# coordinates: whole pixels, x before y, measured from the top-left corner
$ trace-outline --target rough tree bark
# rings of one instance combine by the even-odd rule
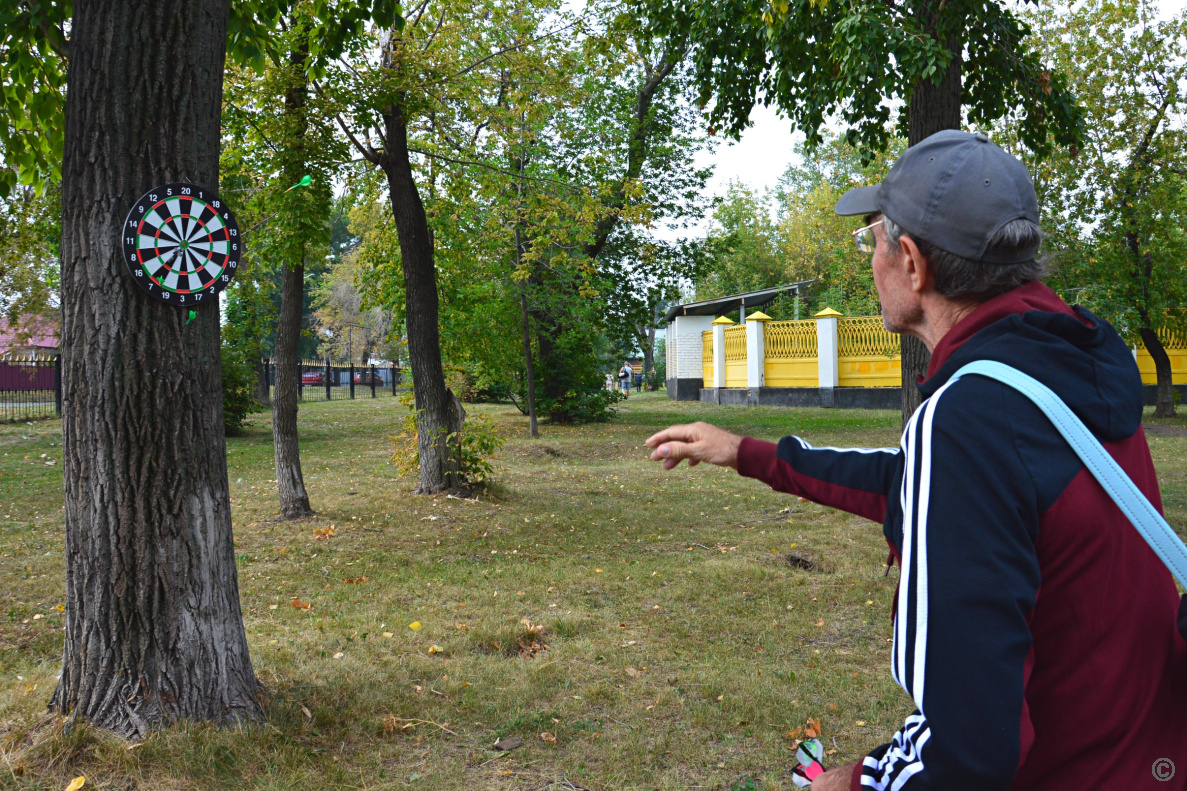
[[[1148,326],[1143,326],[1140,330],[1140,335],[1145,347],[1155,363],[1157,386],[1157,397],[1154,417],[1175,417],[1171,361],[1156,332]]]
[[[201,308],[188,326],[186,311],[149,298],[132,283],[123,263],[119,230],[128,208],[150,187],[172,181],[190,181],[213,190],[218,184],[221,97],[229,0],[75,0],[73,15],[63,158],[62,337],[66,563],[66,626],[61,678],[49,706],[52,710],[135,739],[174,719],[231,721],[259,714],[259,684],[252,669],[241,616],[233,549],[221,400],[219,311],[216,304]]]
[[[1146,129],[1125,172],[1126,177],[1119,181],[1120,204],[1123,208],[1127,229],[1123,240],[1132,260],[1132,276],[1138,287],[1137,302],[1141,324],[1140,335],[1155,364],[1156,372],[1157,394],[1155,417],[1171,417],[1175,416],[1172,373],[1170,360],[1151,322],[1151,307],[1153,302],[1154,260],[1150,250],[1144,250],[1139,219],[1134,208],[1144,193],[1147,178],[1153,167],[1151,156],[1152,143],[1170,105],[1171,96],[1167,93]]]
[[[300,370],[299,349],[300,335],[304,306],[304,281],[305,245],[299,242],[288,246],[282,272],[281,305],[277,324],[275,348],[275,396],[272,403],[275,464],[281,519],[302,519],[313,515],[301,468],[297,419]],[[290,81],[285,97],[285,121],[292,133],[292,147],[283,155],[282,183],[294,184],[304,176],[304,155],[303,144],[305,135],[307,98],[309,87],[305,67],[308,56],[308,45],[301,45],[290,52]]]
[[[953,55],[950,64],[938,84],[927,78],[916,85],[908,101],[908,145],[913,146],[935,133],[947,129],[960,129],[962,100],[962,43],[954,34],[947,39],[946,48]],[[922,401],[917,385],[918,378],[926,376],[931,356],[923,342],[913,337],[904,335],[901,339],[901,405],[902,423],[904,427]],[[932,25],[944,3],[927,0],[919,12]]]
[[[281,307],[277,325],[275,349],[275,392],[272,403],[275,462],[281,519],[299,519],[311,516],[312,512],[301,469],[297,423],[300,368],[298,356],[304,293],[304,272],[303,261],[290,261],[283,266]]]
[[[527,282],[520,282],[521,334],[525,365],[526,404],[529,418],[529,435],[534,438],[539,436],[535,388],[535,369],[531,344],[530,313],[527,296]],[[512,156],[511,165],[517,169],[519,174],[517,185],[517,213],[522,204],[527,156],[521,151],[519,156]],[[522,267],[526,244],[523,234],[524,221],[522,217],[517,217],[515,229],[515,262],[517,271]],[[521,131],[525,114],[521,113]]]
[[[646,342],[642,344],[644,355],[643,368],[644,382],[649,391],[653,391],[658,390],[658,385],[654,386],[650,386],[650,374],[654,367],[654,357],[656,328],[653,321],[646,331]]]
[[[464,408],[445,382],[440,351],[439,320],[439,299],[436,283],[433,240],[411,163],[403,92],[396,92],[389,105],[380,110],[385,147],[378,151],[352,135],[340,118],[339,123],[354,146],[368,162],[383,170],[387,179],[399,244],[405,284],[405,307],[410,369],[412,373],[417,421],[420,482],[415,491],[420,494],[436,494],[462,485],[458,472],[458,439],[464,423]],[[381,68],[394,70],[398,65],[399,33],[391,32],[382,47]]]
[[[385,111],[387,150],[379,157],[387,179],[400,248],[405,282],[407,335],[417,417],[420,482],[416,493],[435,494],[459,486],[457,461],[451,438],[461,431],[465,415],[460,403],[445,382],[440,351],[439,326],[439,297],[437,292],[432,238],[409,158],[406,123],[402,107],[398,104]]]
[[[387,178],[400,247],[405,284],[408,345],[417,414],[420,483],[416,493],[433,494],[460,486],[454,438],[460,433],[464,420],[464,409],[445,381],[440,351],[439,324],[439,298],[436,285],[433,242],[426,215],[412,169],[407,136],[407,122],[401,100],[397,98],[383,113],[388,146],[379,156],[379,163]]]

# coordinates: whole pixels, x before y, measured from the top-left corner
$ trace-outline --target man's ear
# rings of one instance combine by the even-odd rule
[[[908,234],[903,234],[900,238],[900,253],[903,257],[906,268],[906,272],[910,280],[912,290],[917,293],[922,293],[929,284],[931,276],[929,263],[926,257],[922,254],[914,240]]]

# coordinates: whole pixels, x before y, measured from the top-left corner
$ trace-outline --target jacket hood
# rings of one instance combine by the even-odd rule
[[[987,301],[962,320],[943,337],[933,352],[927,378],[918,384],[924,398],[929,397],[962,366],[977,359],[1002,362],[1030,375],[1052,389],[1100,440],[1110,441],[1131,437],[1142,423],[1143,387],[1132,352],[1112,326],[1080,306],[1070,307],[1044,284],[1034,281]]]

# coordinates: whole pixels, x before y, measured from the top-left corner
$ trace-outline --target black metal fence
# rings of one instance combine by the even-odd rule
[[[0,356],[0,422],[20,422],[60,416],[61,411],[61,375],[59,358],[56,354],[44,352],[10,352]]]
[[[10,352],[0,356],[0,422],[20,422],[61,416],[61,373],[60,358],[56,353],[38,352]],[[389,397],[395,397],[403,385],[404,370],[389,363],[381,365],[335,364],[330,361],[303,360],[300,365],[301,373],[298,396],[301,401],[318,401]],[[275,392],[275,363],[266,360],[260,362],[259,377],[261,396],[266,382],[268,400]]]
[[[395,397],[401,387],[403,370],[390,363],[379,365],[364,365],[360,363],[334,363],[329,360],[302,360],[300,364],[300,377],[297,397],[302,401],[321,401],[366,398]],[[275,361],[265,360],[260,363],[259,376],[261,395],[266,382],[268,400],[275,394]]]

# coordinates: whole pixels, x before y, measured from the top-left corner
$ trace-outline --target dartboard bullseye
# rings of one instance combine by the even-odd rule
[[[134,281],[149,294],[169,304],[191,307],[207,302],[217,302],[217,294],[229,285],[238,267],[242,246],[235,217],[214,191],[189,183],[171,183],[149,190],[133,205],[122,228],[124,260]]]

